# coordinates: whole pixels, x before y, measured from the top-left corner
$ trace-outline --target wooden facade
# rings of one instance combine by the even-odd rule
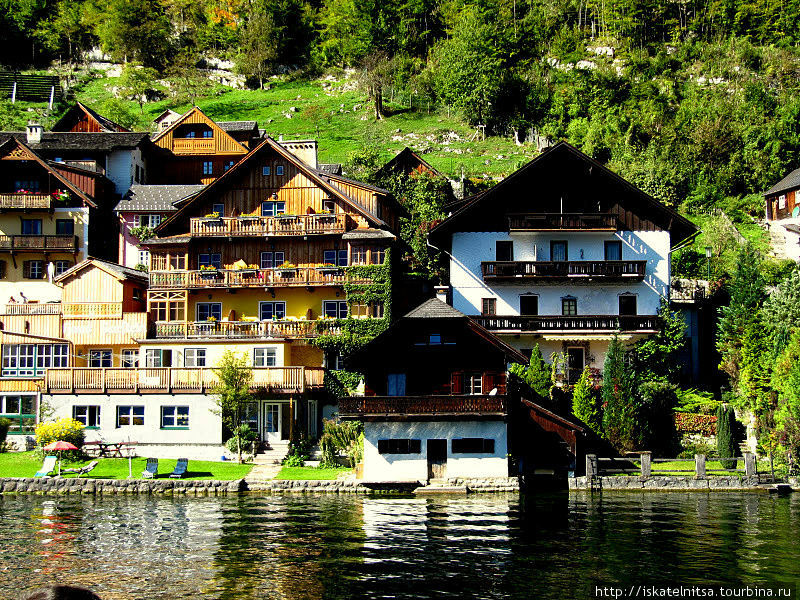
[[[93,133],[122,132],[129,132],[130,130],[97,113],[81,103],[78,102],[70,108],[53,127],[51,131],[58,132]]]
[[[766,197],[766,215],[768,220],[778,220],[800,216],[800,211],[796,210],[800,203],[800,189],[786,190]]]

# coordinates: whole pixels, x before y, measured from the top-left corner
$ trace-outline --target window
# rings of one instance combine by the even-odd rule
[[[35,396],[31,395],[10,395],[6,396],[0,396],[0,418],[6,418],[12,421],[7,434],[12,435],[30,434],[34,432],[36,423],[36,405]]]
[[[186,255],[169,255],[169,268],[172,270],[184,270],[186,267]]]
[[[0,278],[4,278],[6,275],[6,261],[0,261]]]
[[[40,182],[37,180],[16,180],[14,184],[14,191],[22,190],[34,193],[39,193],[40,189]]]
[[[496,298],[483,298],[481,301],[482,306],[481,310],[481,314],[485,316],[492,316],[496,315]]]
[[[56,219],[56,235],[74,235],[74,221],[71,219]]]
[[[212,266],[216,268],[221,268],[221,253],[202,253],[198,255],[198,266],[200,267],[207,266],[205,267]]]
[[[213,138],[213,130],[209,129],[205,129],[204,131],[203,129],[202,136],[204,138]]]
[[[277,352],[275,348],[254,348],[253,363],[253,367],[273,367],[277,365]]]
[[[228,160],[223,163],[223,170],[226,171],[233,167],[236,161],[232,160]]]
[[[324,258],[323,257],[324,264],[334,265],[342,267],[344,266],[348,266],[347,254],[347,250],[338,250],[334,249],[332,250],[325,250],[323,254]]]
[[[283,301],[261,301],[259,304],[259,319],[263,321],[266,320],[278,320],[286,318],[286,303]]]
[[[205,175],[212,175],[213,173],[213,162],[211,161],[203,161],[202,166],[204,176]]]
[[[24,235],[42,235],[42,219],[21,219],[21,233]]]
[[[44,276],[44,262],[41,260],[32,260],[28,261],[23,261],[23,277],[26,279],[42,279]]]
[[[221,320],[222,302],[198,302],[196,305],[196,321],[206,321],[210,319]]]
[[[73,419],[82,423],[87,428],[100,428],[100,406],[93,405],[91,406],[73,406]]]
[[[2,376],[33,376],[42,375],[47,368],[60,368],[68,366],[69,353],[67,344],[5,344],[2,348]]]
[[[164,349],[145,349],[145,366],[148,368],[153,368],[172,367],[172,351]]]
[[[538,315],[538,296],[528,294],[530,295],[522,295],[519,297],[520,315],[525,316],[533,316]]]
[[[281,176],[284,175],[284,166],[282,165],[277,165],[276,168],[276,174],[277,176]]]
[[[555,262],[560,261],[568,261],[568,246],[566,241],[551,241],[550,244],[551,257],[551,261]]]
[[[464,375],[464,393],[470,395],[481,395],[483,392],[483,388],[482,373],[468,373]]]
[[[261,214],[263,216],[274,216],[282,214],[285,214],[285,201],[267,201],[262,203]]]
[[[216,213],[220,216],[224,216],[225,212],[224,205],[223,203],[214,203],[216,204],[212,204],[212,213]]]
[[[157,227],[160,223],[162,219],[162,215],[158,214],[138,214],[134,216],[134,226],[137,227],[141,226],[145,226],[153,228]]]
[[[146,265],[149,269],[150,261],[150,252],[146,250],[140,250],[139,253],[139,264]]]
[[[385,260],[385,247],[373,247],[371,250],[372,255],[371,256],[371,263],[377,265],[384,264]]]
[[[617,261],[622,260],[622,247],[620,241],[605,241],[604,244],[604,256],[606,261]]]
[[[562,316],[577,316],[577,299],[572,297],[566,297],[562,299]]]
[[[406,373],[391,373],[387,375],[387,396],[406,396]]]
[[[260,257],[260,265],[262,269],[269,269],[277,267],[285,262],[285,253],[282,251],[271,251],[267,252],[261,252]]]
[[[243,407],[241,415],[241,424],[245,424],[249,426],[250,430],[254,432],[258,432],[258,408],[259,404],[256,402],[248,402]]]
[[[630,294],[619,295],[619,315],[637,315],[637,299],[636,295]]]
[[[54,262],[55,272],[54,270],[55,276],[59,276],[71,268],[73,262],[65,260],[58,260]]]
[[[89,351],[89,367],[99,368],[106,367],[112,367],[112,351],[109,349],[93,349]]]
[[[144,425],[144,406],[117,406],[117,414],[116,427],[118,428],[126,426],[140,426]]]
[[[421,440],[417,439],[378,439],[378,448],[379,454],[421,454]]]
[[[329,318],[338,318],[345,319],[348,315],[348,307],[346,301],[322,301],[322,309],[323,315]]]
[[[189,429],[189,406],[161,406],[161,429]]]
[[[331,352],[326,354],[326,367],[331,370],[340,370],[345,368],[344,363],[344,359],[343,355],[339,353],[335,353]]]
[[[323,212],[331,213],[331,214],[335,213],[335,207],[336,209],[335,202],[332,200],[323,200],[322,203],[322,208]]]
[[[440,333],[431,333],[428,337],[428,344],[431,345],[438,345],[442,344],[442,338]]]
[[[134,349],[123,349],[121,356],[121,367],[126,368],[134,368],[138,366],[138,350]]]
[[[785,209],[786,205],[786,196],[781,194],[778,198],[778,209],[781,210]]]
[[[271,175],[271,167],[269,166],[263,166],[262,171],[263,176],[267,176]]]
[[[184,307],[183,300],[179,299],[174,300],[160,301],[151,301],[151,312],[156,321],[182,321],[184,318]]]
[[[513,261],[513,242],[509,241],[496,241],[496,261],[503,261],[507,262],[509,261]]]
[[[362,246],[353,246],[351,250],[351,265],[362,265],[367,264],[367,248]]]
[[[382,318],[384,315],[384,305],[380,301],[375,303],[363,304],[353,304],[350,308],[350,316],[354,318]]]
[[[132,291],[132,300],[138,301],[142,301],[143,297],[142,296],[142,290],[139,288],[133,288]]]
[[[184,351],[184,367],[206,367],[206,348],[186,348]]]
[[[462,453],[482,453],[493,454],[495,450],[495,439],[475,438],[460,438],[451,440],[451,448],[453,454]]]

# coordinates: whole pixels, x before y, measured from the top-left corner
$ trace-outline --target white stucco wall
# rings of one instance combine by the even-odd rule
[[[115,189],[115,193],[120,196],[124,195],[134,181],[135,167],[137,164],[143,170],[145,166],[140,149],[136,148],[134,149],[122,149],[113,151],[108,154],[106,158],[106,176],[114,183]]]
[[[172,367],[185,367],[184,351],[188,348],[204,348],[206,352],[206,367],[215,367],[226,351],[230,350],[239,355],[244,354],[252,366],[255,348],[273,348],[276,352],[276,367],[287,366],[286,358],[288,347],[288,343],[250,342],[233,342],[228,341],[218,342],[209,341],[195,342],[188,340],[182,342],[168,343],[149,342],[140,346],[139,359],[139,367],[146,367],[146,349],[163,349],[172,351]]]
[[[637,294],[637,314],[656,314],[661,297],[666,295],[669,289],[669,256],[670,240],[668,232],[638,231],[625,231],[616,233],[572,232],[510,234],[506,232],[462,232],[453,234],[450,267],[450,280],[454,308],[469,315],[481,314],[481,298],[497,298],[497,315],[519,315],[519,296],[526,293],[539,294],[539,315],[561,315],[561,297],[569,295],[578,298],[578,315],[598,315],[619,314],[618,295],[625,293]],[[550,241],[555,240],[566,240],[568,244],[568,261],[604,260],[604,241],[622,241],[622,260],[647,260],[645,280],[641,282],[632,281],[619,284],[543,285],[530,283],[518,284],[499,282],[489,285],[482,280],[481,261],[495,261],[495,242],[500,240],[513,241],[513,260],[518,261],[550,261]]]
[[[427,439],[447,439],[447,458],[446,477],[508,477],[507,450],[507,427],[503,421],[426,421],[422,422],[365,422],[364,463],[364,480],[368,482],[393,481],[424,481],[428,480]],[[483,438],[495,440],[495,452],[491,454],[453,454],[451,441],[455,438]],[[421,454],[379,454],[378,449],[379,439],[421,439]]]

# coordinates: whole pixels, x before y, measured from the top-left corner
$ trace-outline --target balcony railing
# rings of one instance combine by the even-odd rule
[[[519,230],[591,230],[614,231],[618,229],[618,219],[616,215],[606,214],[578,213],[530,213],[522,214],[508,215],[510,231]]]
[[[573,282],[586,281],[598,279],[606,280],[642,280],[645,275],[646,261],[559,261],[553,262],[539,261],[481,262],[483,277],[485,281],[496,280],[515,280],[520,279],[545,282],[556,280],[569,280]]]
[[[0,235],[0,251],[46,251],[44,252],[56,251],[72,253],[76,252],[78,248],[78,237],[73,235]]]
[[[382,396],[370,397],[358,396],[339,398],[339,412],[341,416],[359,417],[364,416],[400,416],[423,415],[505,415],[507,409],[505,396],[473,395],[453,395],[451,396],[408,396],[386,397]]]
[[[156,338],[209,338],[242,339],[297,338],[316,337],[321,332],[335,334],[340,332],[338,327],[334,325],[334,320],[318,320],[245,321],[181,322],[156,322],[155,327]]]
[[[654,332],[660,328],[660,322],[657,315],[597,315],[575,316],[548,316],[478,316],[473,318],[477,323],[489,330],[504,332],[527,332],[531,333],[544,332],[612,332],[616,331],[629,332]]]
[[[216,147],[214,138],[173,138],[173,152],[177,154],[211,154],[215,153]]]
[[[218,376],[213,368],[66,368],[46,370],[44,388],[49,393],[96,393],[119,392],[150,393],[203,393],[211,390],[218,384]],[[324,369],[319,367],[253,367],[252,389],[263,388],[276,392],[302,392],[307,388],[318,388],[323,385]]]
[[[311,215],[282,215],[271,217],[247,217],[191,218],[190,223],[190,234],[199,237],[251,237],[274,236],[292,236],[345,233],[347,225],[347,214],[313,214]]]
[[[59,303],[14,303],[4,305],[3,314],[8,315],[54,315],[61,314],[63,306]]]
[[[15,193],[11,194],[0,194],[0,209],[18,209],[31,210],[35,209],[42,210],[49,210],[51,207],[52,197],[47,194],[20,194]]]
[[[63,303],[63,313],[64,317],[77,318],[122,318],[122,303],[104,302],[95,302],[91,303]]]
[[[370,283],[369,279],[351,277],[344,270],[337,268],[305,267],[241,270],[158,271],[150,272],[150,287],[154,289],[186,289],[266,287],[318,286],[341,285],[345,283]]]

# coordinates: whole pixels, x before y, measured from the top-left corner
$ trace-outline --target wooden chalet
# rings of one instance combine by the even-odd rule
[[[419,155],[408,147],[405,148],[376,172],[375,177],[379,182],[385,176],[400,175],[410,176],[413,174],[429,174],[436,177],[444,177],[444,175],[432,166]]]
[[[154,151],[148,172],[148,183],[159,184],[208,184],[226,172],[247,154],[251,144],[260,137],[256,121],[225,122],[221,123],[215,122],[198,108],[195,107],[179,118],[170,121],[169,126],[157,132],[152,139]]]
[[[129,129],[98,113],[80,102],[76,102],[53,126],[51,131],[56,132],[110,133],[115,132],[131,132]]]
[[[792,218],[800,218],[800,167],[791,172],[768,190],[764,192],[765,200],[765,211],[767,220],[778,220]]]

